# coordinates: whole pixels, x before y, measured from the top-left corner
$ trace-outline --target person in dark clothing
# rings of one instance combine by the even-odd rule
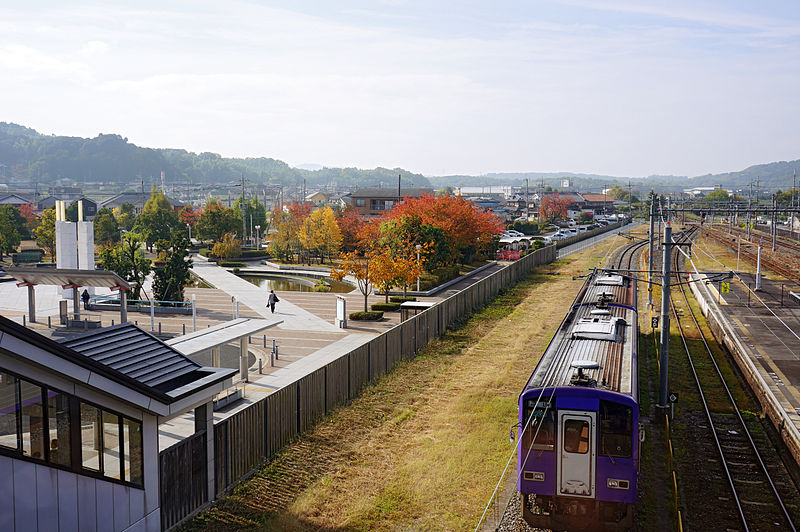
[[[84,308],[86,310],[88,310],[88,303],[90,299],[90,294],[89,296],[88,290],[85,289],[81,295],[81,298],[83,302]]]
[[[280,301],[276,295],[275,296],[274,290],[271,290],[269,295],[268,298],[267,306],[270,308],[272,313],[274,313],[276,303]]]

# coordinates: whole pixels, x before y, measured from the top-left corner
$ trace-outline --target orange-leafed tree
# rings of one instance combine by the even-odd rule
[[[300,253],[303,248],[300,239],[300,232],[305,220],[311,214],[311,204],[294,202],[286,205],[283,209],[277,208],[273,211],[271,219],[275,232],[270,235],[271,241],[269,249],[270,253],[283,260],[293,261],[295,254]]]
[[[183,224],[188,224],[193,227],[196,225],[202,213],[202,209],[195,210],[190,204],[186,206],[182,207],[178,213],[179,218]]]
[[[368,312],[368,296],[372,293],[375,282],[374,279],[374,269],[371,268],[375,254],[371,251],[363,252],[354,251],[341,253],[339,265],[331,269],[331,277],[337,280],[341,280],[347,275],[353,276],[356,280],[359,290],[364,297],[364,312]]]
[[[473,253],[485,251],[492,245],[495,236],[503,232],[503,223],[497,216],[458,196],[439,196],[425,195],[418,198],[407,198],[386,214],[387,219],[397,219],[407,216],[417,216],[422,224],[428,224],[441,228],[447,240],[451,253],[451,260],[469,261]]]
[[[562,197],[558,194],[552,194],[544,197],[539,208],[539,215],[540,221],[551,222],[558,219],[567,217],[567,210],[572,201],[572,200],[567,197]]]

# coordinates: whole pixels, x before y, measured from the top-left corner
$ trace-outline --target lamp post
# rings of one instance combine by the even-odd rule
[[[189,242],[191,245],[191,238],[192,240],[191,233],[191,225],[188,223],[186,223],[187,228],[188,230],[188,234]]]
[[[418,244],[414,247],[416,247],[417,257],[417,261],[418,269],[420,266],[420,256],[421,244]],[[417,292],[421,291],[420,290],[420,274],[418,274],[417,281]]]
[[[260,250],[260,232],[261,226],[259,225],[255,225],[256,233],[256,244],[257,250]]]

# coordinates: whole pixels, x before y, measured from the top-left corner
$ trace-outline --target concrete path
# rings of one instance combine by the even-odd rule
[[[341,331],[333,325],[283,298],[276,306],[276,311],[274,316],[266,306],[268,292],[212,263],[201,261],[195,261],[192,270],[194,274],[210,285],[229,294],[243,304],[265,318],[275,318],[283,320],[283,324],[278,328],[285,329],[330,332]],[[198,305],[203,304],[199,300]]]

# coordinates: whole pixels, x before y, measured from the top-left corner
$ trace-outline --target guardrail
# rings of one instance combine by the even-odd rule
[[[169,301],[153,300],[151,304],[151,300],[135,300],[127,299],[127,308],[128,312],[151,313],[151,306],[153,314],[183,314],[188,315],[192,314],[192,308],[193,302],[189,301]],[[107,296],[92,296],[89,300],[86,307],[89,310],[103,310],[120,311],[120,299],[118,295],[109,295]]]
[[[496,297],[500,291],[524,278],[534,267],[552,262],[556,259],[556,247],[551,245],[529,254],[405,321],[364,344],[214,425],[214,461],[216,496],[221,496],[251,474],[290,442],[333,409],[354,399],[368,382],[391,371],[398,362],[412,358],[432,340],[443,335],[448,328],[462,321]],[[207,503],[198,499],[162,500],[162,520],[167,528],[177,525],[201,509]],[[161,484],[172,486],[202,482],[188,477],[185,470],[173,478],[170,468],[162,468]],[[194,436],[177,443],[162,453],[181,454],[180,447],[194,445]],[[198,469],[198,475],[206,474]]]

